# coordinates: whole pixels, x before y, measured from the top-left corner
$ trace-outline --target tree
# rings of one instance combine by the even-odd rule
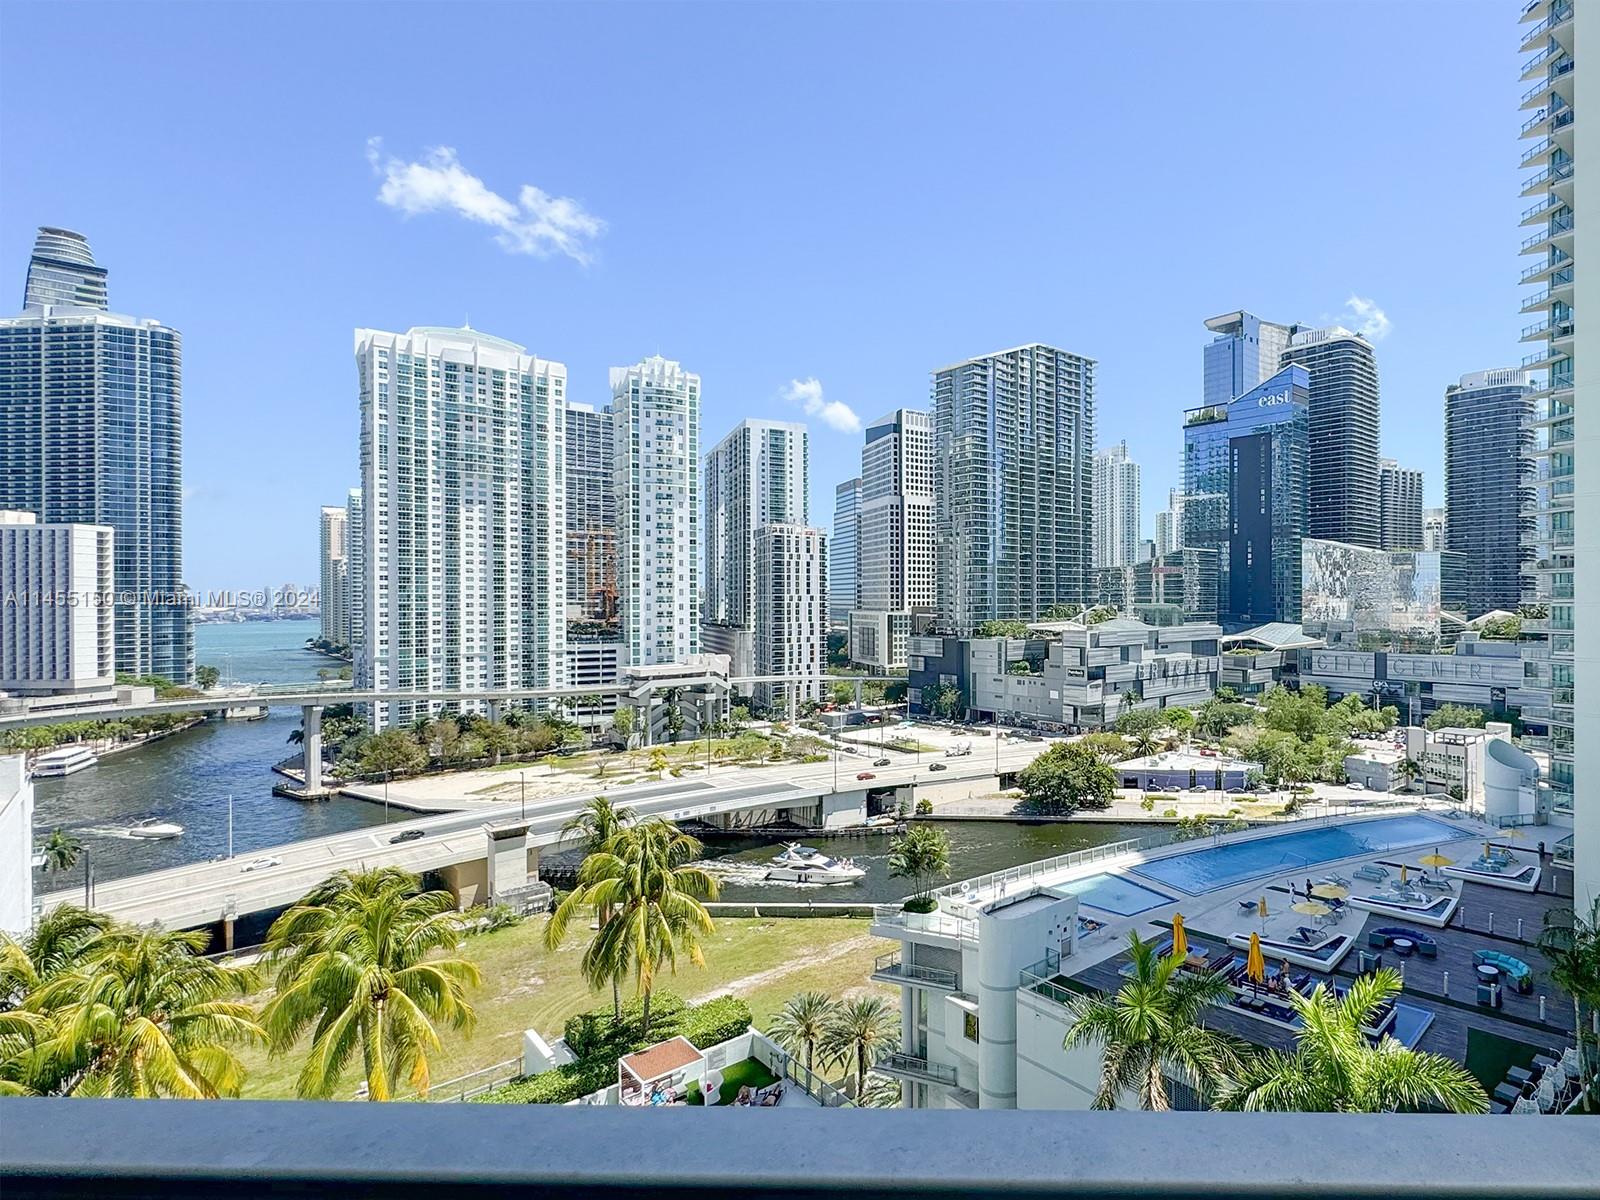
[[[1425,719],[1425,726],[1429,731],[1443,728],[1482,728],[1486,722],[1486,716],[1481,709],[1453,703],[1447,703],[1442,705]]]
[[[643,1002],[643,1035],[649,1032],[651,995],[657,975],[664,966],[674,973],[680,953],[696,965],[704,965],[700,940],[714,932],[714,923],[701,901],[716,898],[719,886],[704,869],[687,865],[700,855],[702,844],[659,817],[628,829],[613,840],[610,848],[588,856],[579,871],[578,884],[552,915],[546,932],[547,944],[560,945],[575,914],[584,909],[609,910],[613,917],[599,927],[584,953],[580,968],[592,988],[631,973]]]
[[[995,638],[999,637],[1017,639],[1026,638],[1029,626],[1027,622],[1020,620],[989,620],[979,624],[974,635],[980,638]]]
[[[77,862],[83,850],[83,843],[76,837],[58,826],[50,834],[41,847],[45,869],[50,872],[59,873],[70,870]]]
[[[1219,740],[1225,737],[1236,727],[1249,724],[1254,720],[1254,709],[1247,705],[1225,700],[1220,696],[1221,688],[1217,697],[1202,704],[1196,712],[1196,730],[1204,737]]]
[[[43,975],[18,1007],[34,1027],[20,1069],[8,1063],[7,1074],[22,1074],[24,1088],[46,1094],[115,1098],[211,1099],[239,1095],[244,1071],[231,1046],[265,1037],[244,997],[256,986],[254,971],[235,963],[213,961],[202,957],[210,936],[202,931],[165,931],[106,924],[77,942],[70,961]],[[82,933],[84,913],[73,915]]]
[[[1295,1053],[1268,1051],[1249,1061],[1224,1086],[1217,1106],[1228,1111],[1358,1112],[1369,1113],[1415,1111],[1436,1107],[1455,1113],[1482,1113],[1488,1110],[1488,1099],[1479,1083],[1462,1065],[1440,1054],[1411,1050],[1389,1036],[1372,1046],[1362,1028],[1374,1024],[1378,1010],[1399,996],[1403,985],[1394,971],[1383,969],[1353,981],[1342,998],[1320,983],[1309,997],[1290,992],[1289,999],[1300,1019]]]
[[[209,665],[198,665],[195,671],[196,684],[202,689],[209,690],[215,687],[220,680],[220,671],[217,667]]]
[[[1495,640],[1516,641],[1521,637],[1522,618],[1515,614],[1508,614],[1484,619],[1479,627],[1480,636],[1486,640]]]
[[[1037,758],[1017,776],[1027,806],[1038,812],[1055,815],[1068,815],[1080,808],[1104,809],[1109,807],[1115,794],[1116,775],[1092,750],[1075,743],[1058,743]]]
[[[651,748],[648,763],[648,770],[660,777],[667,769],[670,761],[665,750],[659,747]]]
[[[633,709],[625,705],[618,707],[611,717],[611,732],[620,739],[625,749],[630,746],[635,725]]]
[[[855,1096],[862,1096],[868,1071],[878,1059],[899,1045],[900,1013],[879,995],[868,995],[849,999],[837,1005],[830,1019],[823,1045],[824,1054],[834,1061],[853,1063],[855,1067]]]
[[[1153,734],[1166,723],[1160,711],[1153,709],[1127,709],[1126,704],[1131,703],[1131,693],[1123,692],[1119,703],[1124,703],[1124,710],[1119,713],[1114,723],[1115,731],[1126,736],[1135,736],[1141,733]]]
[[[1132,756],[1130,742],[1116,732],[1102,731],[1089,734],[1081,738],[1078,744],[1093,753],[1103,762],[1109,766],[1123,761]]]
[[[1145,942],[1132,930],[1129,934],[1131,974],[1115,994],[1074,995],[1068,1002],[1070,1024],[1062,1045],[1065,1050],[1097,1045],[1102,1051],[1101,1078],[1092,1104],[1095,1109],[1115,1109],[1122,1093],[1133,1092],[1146,1111],[1164,1111],[1170,1108],[1165,1075],[1174,1074],[1203,1093],[1211,1082],[1238,1069],[1242,1047],[1233,1038],[1199,1023],[1206,1009],[1227,999],[1231,990],[1224,974],[1180,971],[1181,961],[1172,955],[1158,955],[1155,942]]]
[[[1406,789],[1411,788],[1415,782],[1423,773],[1423,767],[1415,760],[1408,757],[1398,764],[1397,771],[1403,780]]]
[[[912,880],[913,896],[905,907],[919,906],[916,911],[930,911],[928,891],[934,879],[948,875],[950,871],[950,848],[948,835],[941,829],[931,825],[915,825],[891,843],[888,859],[889,872],[892,877]]]
[[[735,732],[741,731],[750,719],[750,710],[747,705],[740,704],[729,707],[729,720]]]
[[[519,742],[518,733],[505,723],[495,721],[487,723],[479,729],[478,734],[486,751],[490,754],[495,765],[499,764],[504,754],[513,753],[517,750]]]
[[[774,1016],[769,1026],[769,1032],[784,1049],[795,1055],[803,1055],[808,1076],[814,1074],[816,1049],[827,1039],[835,1013],[836,1004],[832,997],[820,991],[807,991],[792,996]]]
[[[298,726],[290,730],[286,738],[287,743],[293,745],[303,745],[304,739],[304,730]]]
[[[575,833],[581,836],[586,857],[607,851],[615,846],[619,838],[635,821],[634,809],[617,807],[606,796],[595,796],[563,824],[561,832],[565,835]],[[614,1021],[621,1018],[619,976],[614,974],[611,978]],[[563,939],[556,934],[556,922],[548,922],[546,928],[546,946],[553,951]],[[597,909],[597,923],[602,927],[611,919],[612,913],[608,904]]]
[[[853,703],[855,691],[854,687],[851,683],[840,681],[829,684],[829,700],[836,705],[843,705]]]
[[[1161,744],[1154,734],[1147,730],[1142,730],[1133,736],[1131,744],[1135,757],[1146,757],[1155,753]]]
[[[1179,706],[1173,706],[1162,710],[1167,726],[1179,735],[1186,743],[1196,724],[1196,717],[1189,709]]]
[[[1326,689],[1313,685],[1304,685],[1298,691],[1279,685],[1269,689],[1262,698],[1263,713],[1261,723],[1267,729],[1290,733],[1304,741],[1325,730],[1326,712]]]
[[[1585,1004],[1592,1010],[1600,1008],[1600,899],[1595,899],[1586,918],[1577,914],[1576,909],[1553,909],[1547,912],[1537,945],[1549,964],[1550,979],[1572,999],[1575,1030],[1585,1030]],[[1579,1076],[1584,1085],[1585,1111],[1590,1110],[1595,1070],[1586,1051],[1587,1039],[1580,1034],[1576,1039]]]
[[[366,774],[404,775],[420,771],[427,763],[427,756],[408,732],[397,729],[391,729],[376,734],[366,740],[362,748],[361,769]]]
[[[949,720],[958,720],[965,711],[966,705],[960,688],[952,683],[942,683],[930,689],[924,689],[923,703],[934,716]]]
[[[277,919],[269,930],[265,945],[267,960],[276,970],[276,994],[261,1018],[275,1053],[286,1053],[308,1030],[312,1036],[310,1051],[295,1086],[302,1099],[331,1097],[352,1060],[359,1054],[369,1100],[389,1100],[400,1078],[425,1097],[430,1083],[429,1053],[441,1048],[435,1023],[470,1032],[476,1016],[465,995],[482,981],[477,965],[457,955],[466,932],[448,891],[421,891],[417,878],[395,867],[336,874]]]

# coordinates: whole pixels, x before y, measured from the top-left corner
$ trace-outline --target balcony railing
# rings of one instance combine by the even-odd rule
[[[1554,86],[1556,81],[1573,69],[1574,61],[1569,58],[1564,62],[1560,62],[1550,68],[1550,73],[1522,94],[1521,103],[1525,104],[1529,101],[1545,94]]]
[[[1555,143],[1547,136],[1534,144],[1521,156],[1519,165],[1524,166],[1549,153],[1555,147]]]
[[[1530,42],[1542,36],[1548,35],[1551,31],[1563,24],[1571,18],[1572,10],[1570,6],[1555,9],[1542,21],[1524,33],[1520,44],[1525,47]]]
[[[1526,252],[1560,234],[1570,231],[1574,225],[1574,218],[1568,214],[1560,217],[1553,218],[1546,229],[1530,236],[1521,243],[1521,252]]]
[[[977,922],[971,919],[959,918],[945,912],[920,913],[904,911],[899,905],[874,905],[872,920],[874,924],[902,928],[911,933],[922,932],[974,942],[978,935]]]
[[[1550,166],[1530,177],[1524,182],[1522,190],[1526,192],[1537,187],[1566,180],[1573,174],[1574,162],[1570,160]]]
[[[368,1197],[390,1200],[588,1200],[645,1195],[661,1200],[730,1195],[746,1200],[933,1200],[937,1197],[996,1200],[1068,1195],[1086,1200],[1231,1200],[1314,1196],[1319,1200],[1504,1200],[1508,1197],[1570,1200],[1593,1195],[1600,1154],[1592,1117],[1501,1119],[1448,1115],[967,1111],[957,1112],[781,1107],[742,1117],[703,1109],[411,1105],[0,1099],[0,1192],[10,1200],[160,1196],[169,1200]]]
[[[885,1056],[876,1063],[876,1069],[884,1073],[953,1087],[957,1081],[956,1067],[946,1064],[934,1063],[925,1058],[898,1052],[894,1052]]]
[[[949,991],[957,990],[958,978],[956,971],[911,963],[904,963],[898,951],[876,957],[873,976],[887,982],[902,982],[925,985]]]
[[[1012,885],[1029,883],[1043,876],[1053,874],[1069,868],[1134,853],[1146,847],[1164,843],[1154,838],[1134,838],[1074,851],[1036,862],[1023,864],[943,887],[935,894],[959,900],[969,897],[984,898],[1003,889],[1009,890]]]
[[[1557,55],[1565,52],[1564,48],[1558,44],[1551,44],[1525,62],[1522,67],[1521,75],[1526,76],[1528,72],[1547,62]]]

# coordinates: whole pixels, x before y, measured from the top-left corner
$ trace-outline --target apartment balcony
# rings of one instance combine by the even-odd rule
[[[1549,155],[1556,145],[1549,136],[1545,136],[1529,147],[1520,157],[1519,166],[1525,167]]]
[[[1551,191],[1560,196],[1567,190],[1565,186],[1573,177],[1575,162],[1568,160],[1541,170],[1524,181],[1521,192],[1524,197],[1543,191]]]
[[[1573,109],[1571,105],[1558,97],[1553,97],[1549,103],[1537,109],[1531,117],[1522,124],[1519,131],[1519,138],[1524,139],[1554,132],[1571,124],[1573,119]]]
[[[1534,264],[1522,272],[1518,282],[1525,284],[1547,280],[1551,275],[1568,267],[1572,262],[1571,256],[1565,255],[1558,260]]]
[[[1546,214],[1555,208],[1559,207],[1562,203],[1558,197],[1547,195],[1523,212],[1521,219],[1519,223],[1524,226],[1532,224],[1542,218]]]
[[[1567,253],[1566,247],[1570,245],[1574,227],[1574,218],[1570,214],[1549,219],[1547,227],[1531,235],[1521,243],[1520,253],[1525,255],[1539,251],[1553,244],[1558,245]]]
[[[1554,7],[1542,20],[1524,32],[1519,48],[1519,53],[1526,52],[1534,48],[1547,37],[1557,35],[1558,42],[1571,43],[1569,33],[1573,10],[1571,0],[1565,0]]]
[[[870,929],[873,935],[889,939],[912,940],[926,940],[933,944],[958,946],[963,942],[976,942],[978,935],[978,922],[974,919],[958,918],[942,911],[927,913],[906,912],[898,904],[874,905]]]
[[[876,1062],[874,1069],[882,1073],[898,1078],[953,1087],[957,1084],[957,1072],[955,1066],[931,1062],[926,1058],[894,1051]]]
[[[1533,79],[1536,72],[1547,69],[1546,64],[1568,51],[1558,43],[1548,45],[1523,63],[1520,78],[1525,81],[1529,81]]]
[[[955,971],[903,962],[899,951],[876,957],[871,979],[895,986],[907,985],[954,993],[958,988],[958,975]]]
[[[1523,358],[1521,366],[1524,370],[1531,370],[1547,368],[1554,362],[1565,358],[1567,354],[1566,350],[1547,344],[1544,348]],[[1564,322],[1557,328],[1565,328],[1568,336],[1572,335],[1572,322]]]
[[[1546,101],[1556,84],[1565,79],[1574,70],[1575,62],[1571,57],[1556,62],[1547,69],[1546,75],[1525,92],[1521,98],[1519,107],[1524,110]]]

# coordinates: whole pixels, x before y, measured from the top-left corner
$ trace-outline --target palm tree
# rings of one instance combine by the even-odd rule
[[[202,957],[210,936],[202,931],[179,932],[112,926],[77,946],[72,965],[55,971],[25,998],[21,1009],[41,1020],[29,1061],[35,1090],[74,1096],[203,1099],[238,1095],[245,1075],[231,1044],[266,1037],[244,997],[256,986],[255,972],[236,963],[212,961]]]
[[[950,848],[948,836],[943,830],[931,825],[916,825],[892,842],[888,859],[890,876],[912,879],[914,892],[911,903],[917,903],[925,910],[928,889],[934,879],[950,872]]]
[[[1155,943],[1141,940],[1135,932],[1129,932],[1131,975],[1114,995],[1079,995],[1067,1003],[1072,1020],[1063,1043],[1064,1050],[1093,1045],[1102,1048],[1101,1078],[1093,1102],[1094,1109],[1116,1109],[1119,1096],[1130,1091],[1137,1095],[1141,1109],[1164,1112],[1170,1108],[1166,1077],[1170,1072],[1200,1091],[1216,1078],[1237,1069],[1241,1045],[1229,1035],[1202,1026],[1199,1019],[1209,1006],[1224,1001],[1230,990],[1225,975],[1180,971],[1181,961],[1171,955],[1158,955]]]
[[[837,1004],[829,994],[817,991],[806,991],[791,997],[772,1019],[768,1030],[781,1046],[792,1054],[803,1055],[808,1076],[814,1075],[816,1048],[827,1039]]]
[[[303,744],[304,738],[304,732],[302,728],[296,727],[289,732],[286,739],[287,743],[294,745],[299,745]]]
[[[854,1095],[863,1096],[867,1072],[878,1059],[899,1046],[900,1014],[882,996],[868,995],[847,1000],[834,1007],[822,1045],[825,1058],[854,1065],[856,1081]]]
[[[285,1052],[309,1029],[312,1035],[310,1052],[296,1085],[301,1098],[326,1098],[333,1093],[353,1056],[359,1052],[370,1100],[388,1100],[402,1075],[419,1095],[426,1095],[430,1081],[428,1053],[441,1047],[435,1023],[469,1032],[476,1016],[466,998],[467,988],[481,984],[481,972],[470,960],[457,956],[465,930],[448,891],[421,892],[417,878],[394,867],[336,874],[275,921],[266,938],[267,959],[276,969],[276,995],[262,1015],[274,1051]]]
[[[1154,753],[1159,745],[1158,741],[1152,732],[1148,730],[1142,730],[1135,734],[1132,740],[1133,749],[1136,756],[1145,757]]]
[[[663,966],[675,973],[678,956],[684,953],[696,966],[704,963],[700,940],[714,931],[714,924],[701,899],[716,899],[718,883],[702,869],[686,865],[701,853],[701,843],[658,817],[620,833],[608,848],[586,858],[579,873],[578,884],[552,915],[546,931],[547,944],[556,945],[563,941],[575,913],[588,908],[609,910],[611,918],[600,926],[585,951],[580,967],[592,988],[630,972],[643,999],[642,1034],[649,1033],[651,995],[656,976]]]
[[[1245,1064],[1223,1088],[1218,1107],[1230,1111],[1376,1112],[1416,1111],[1427,1105],[1462,1114],[1487,1112],[1488,1099],[1479,1083],[1463,1066],[1439,1054],[1411,1050],[1388,1036],[1373,1047],[1361,1027],[1371,1025],[1376,1011],[1399,995],[1403,985],[1394,971],[1384,969],[1355,980],[1342,998],[1320,983],[1309,998],[1291,992],[1289,999],[1301,1019],[1295,1054],[1271,1050]]]
[[[83,850],[83,843],[73,835],[59,827],[53,830],[41,847],[45,862],[45,870],[52,872],[63,872],[71,869],[76,863]]]
[[[1405,788],[1409,790],[1423,773],[1423,767],[1413,759],[1407,757],[1397,767],[1398,772],[1404,781]]]
[[[1593,902],[1587,918],[1578,915],[1575,909],[1555,909],[1547,912],[1537,945],[1549,964],[1551,980],[1572,998],[1579,1076],[1584,1085],[1585,1110],[1589,1111],[1592,1093],[1584,1030],[1584,1003],[1600,1008],[1600,897]]]
[[[582,836],[586,857],[605,851],[614,845],[617,839],[636,819],[632,808],[618,808],[606,796],[595,796],[562,825],[561,835],[576,833]],[[545,933],[546,948],[553,951],[565,937],[565,925],[558,929],[556,921],[547,922]],[[621,971],[611,975],[614,1021],[620,1021],[621,1015],[619,986]],[[611,918],[611,907],[606,905],[597,909],[597,925],[604,926]]]

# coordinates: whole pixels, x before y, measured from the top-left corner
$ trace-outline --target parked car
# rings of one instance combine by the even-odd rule
[[[861,781],[870,780],[876,778],[874,773],[868,771],[864,771],[857,774],[856,778]]]
[[[1205,785],[1198,783],[1190,787],[1189,792],[1205,792],[1209,790]]]
[[[243,863],[240,868],[241,872],[249,872],[273,867],[281,864],[281,858],[269,855],[256,858]]]
[[[1245,788],[1238,786],[1226,789],[1226,794],[1231,795],[1244,795],[1249,794]]]
[[[944,763],[937,762],[930,764],[929,769],[931,771],[944,771],[948,769]]]
[[[1215,757],[1217,752],[1215,750],[1207,748],[1200,748],[1198,752],[1202,756]]]
[[[891,765],[891,760],[885,757],[874,760],[872,765],[875,767],[885,767]]]
[[[396,844],[409,842],[421,839],[425,836],[425,831],[421,829],[409,829],[397,833],[389,839],[390,844]]]
[[[1360,780],[1350,780],[1347,785],[1350,790],[1360,791],[1365,790],[1365,786]]]

